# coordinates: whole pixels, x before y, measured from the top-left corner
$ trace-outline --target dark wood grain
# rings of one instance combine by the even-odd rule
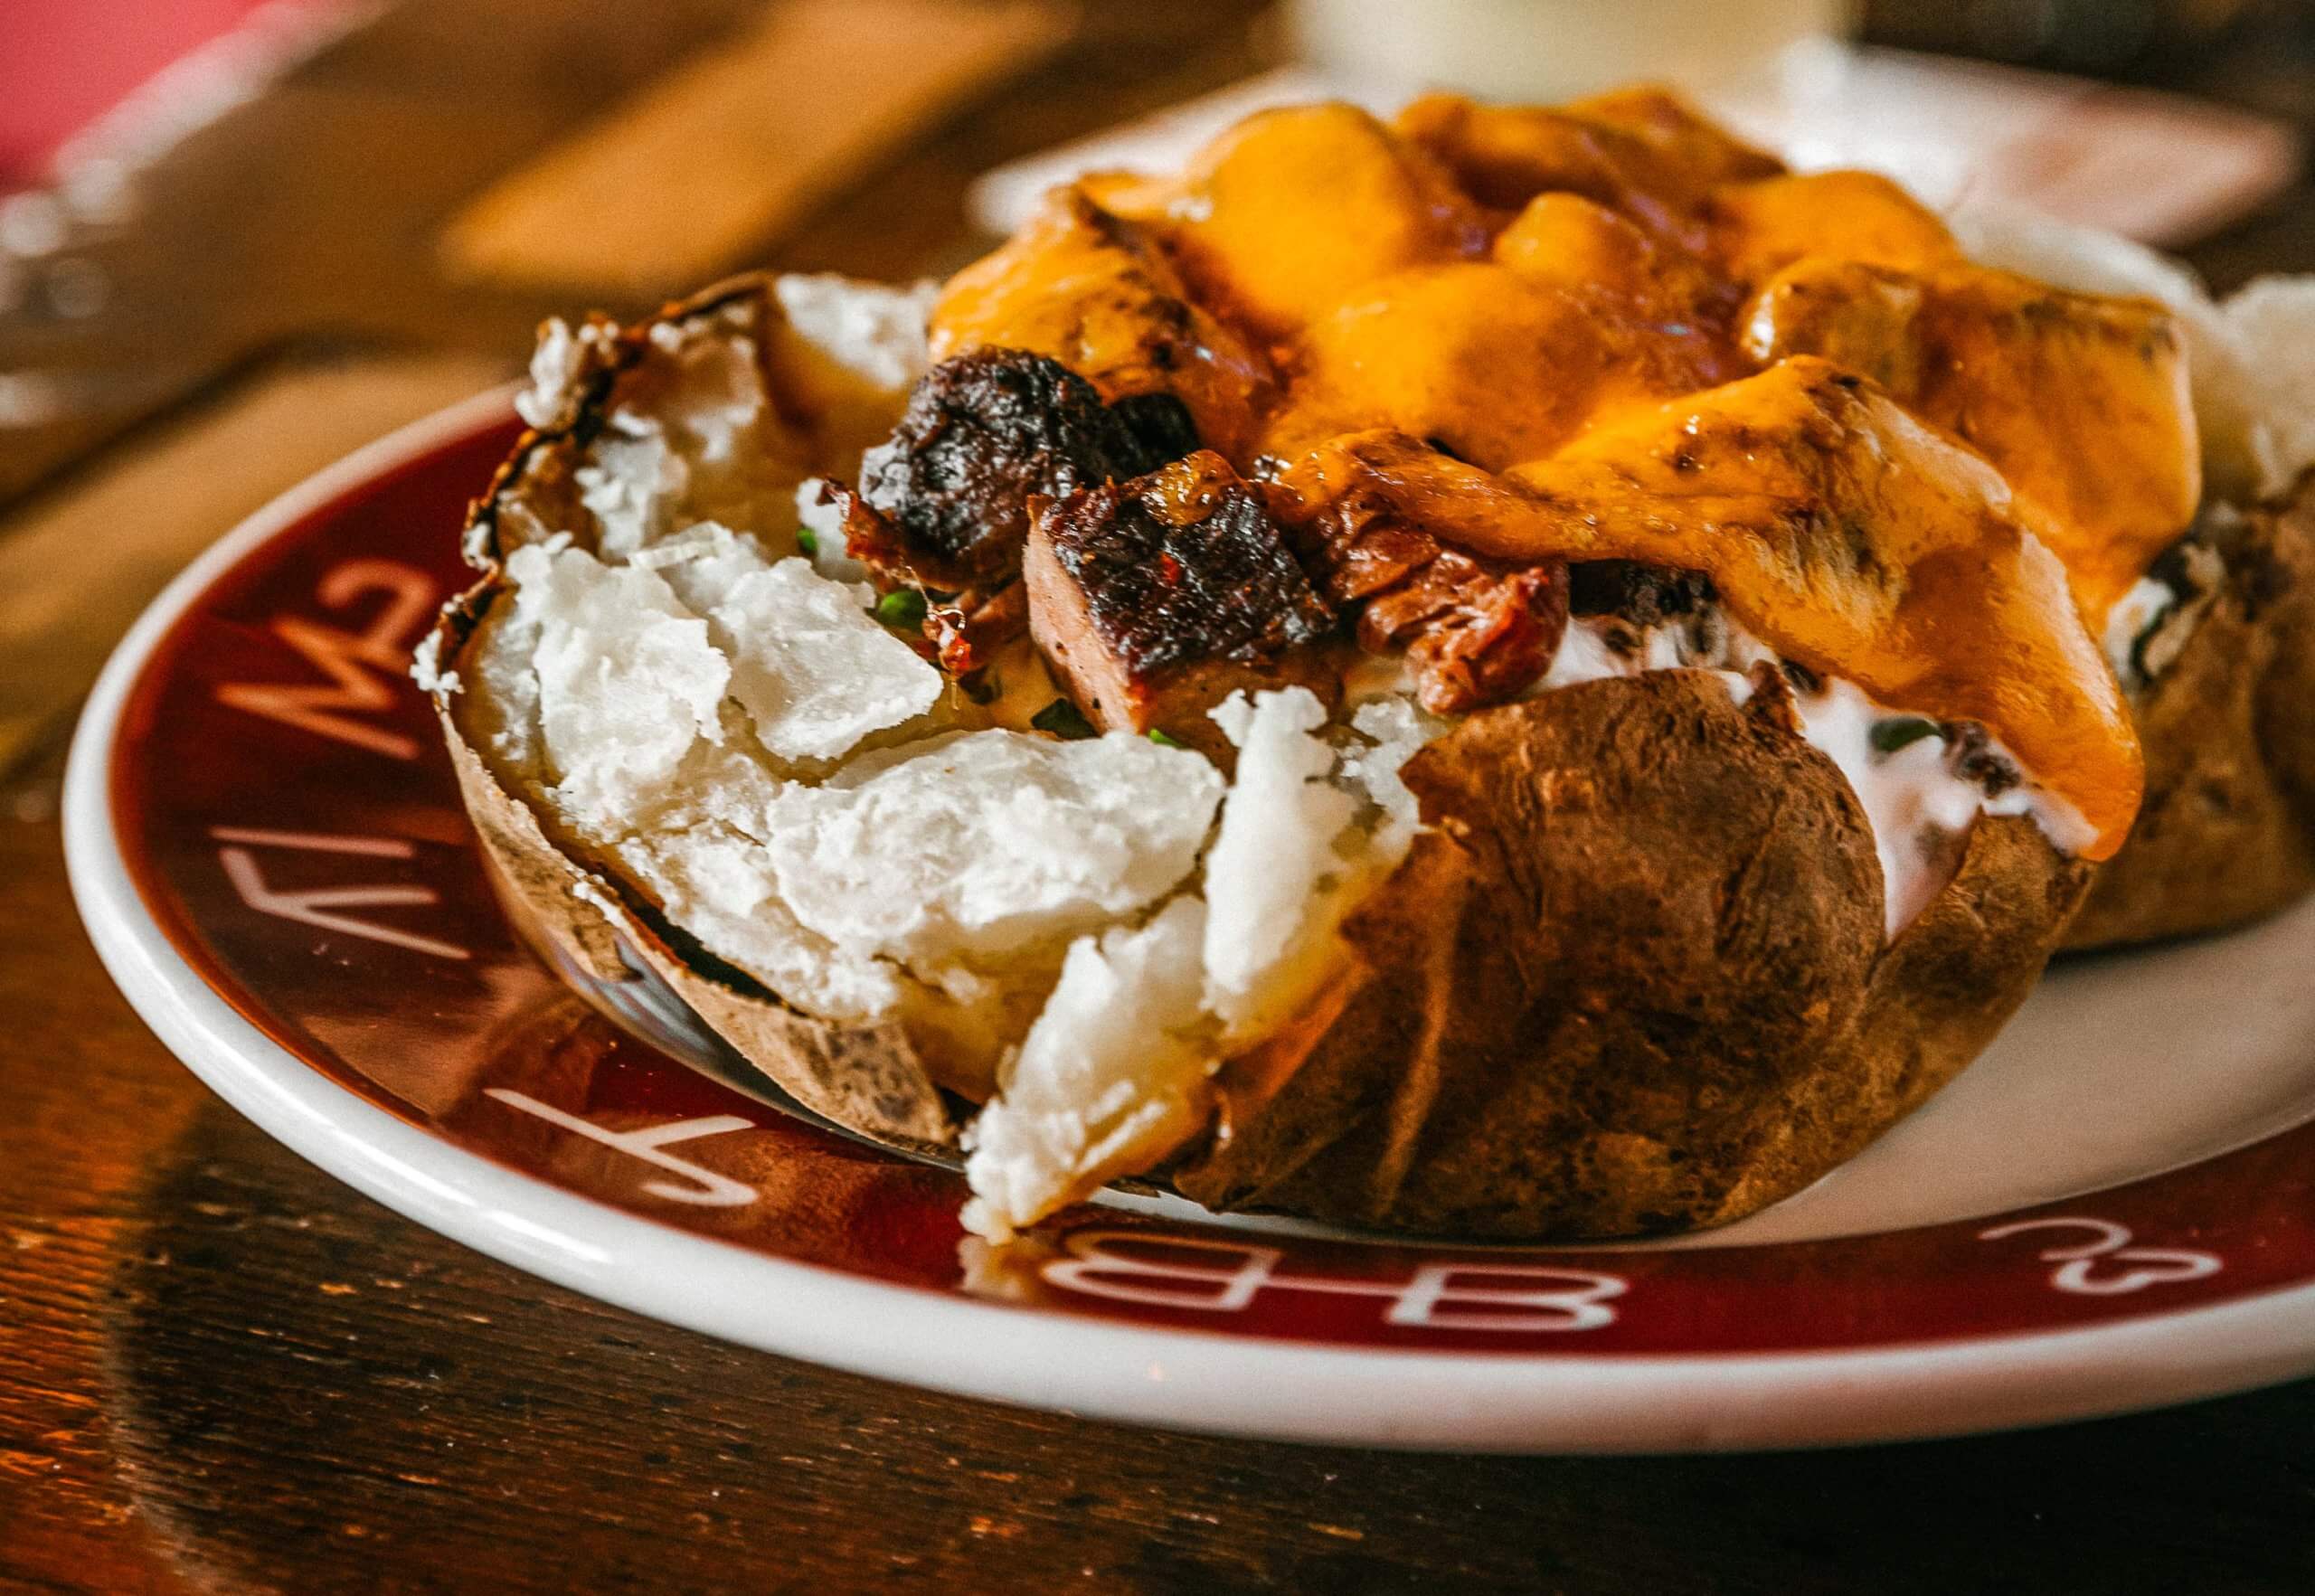
[[[2131,1419],[1984,1440],[1773,1457],[1571,1459],[1429,1457],[1254,1444],[1109,1426],[931,1395],[730,1348],[549,1287],[407,1223],[293,1157],[230,1112],[165,1054],[112,991],[76,926],[60,861],[54,786],[69,717],[57,713],[0,775],[0,1582],[27,1592],[832,1591],[1367,1591],[1447,1589],[1643,1591],[2315,1591],[2315,1383]],[[99,325],[0,327],[0,363],[48,362],[118,383],[118,401],[61,426],[0,433],[0,492],[46,483],[0,530],[74,524],[50,512],[232,408],[261,354],[377,345],[515,356],[548,300],[439,282],[425,263],[432,227],[475,188],[751,11],[748,0],[410,0],[173,157],[138,227],[102,245],[121,298]],[[895,276],[947,268],[975,247],[960,212],[965,184],[990,164],[1231,78],[1261,56],[1250,4],[1146,5],[1095,5],[1083,36],[1065,52],[939,127],[761,252],[785,264]],[[2209,244],[2201,258],[2223,281],[2315,262],[2314,210],[2298,199]],[[118,620],[112,605],[71,647],[91,665]],[[349,180],[380,164],[403,175],[392,194]],[[169,526],[183,548],[223,527]]]

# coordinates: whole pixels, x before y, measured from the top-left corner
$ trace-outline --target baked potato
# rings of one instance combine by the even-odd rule
[[[2159,589],[2159,607],[2117,650],[2147,759],[2147,792],[2130,841],[2101,871],[2066,940],[2069,948],[2090,949],[2227,929],[2280,911],[2315,886],[2315,498],[2303,489],[2236,514],[2216,507],[2157,564],[2149,584]]]
[[[2185,332],[2159,302],[2053,288],[1973,264],[1943,223],[1877,178],[1795,178],[1661,95],[1639,91],[1545,112],[1421,100],[1392,126],[1337,106],[1255,118],[1167,181],[1101,177],[1057,192],[1040,222],[933,296],[815,279],[742,278],[625,330],[599,319],[543,337],[523,440],[472,515],[468,552],[483,573],[420,654],[477,830],[508,893],[569,959],[606,980],[647,972],[804,1106],[889,1146],[965,1156],[970,1228],[998,1241],[1113,1178],[1154,1180],[1205,1204],[1450,1234],[1568,1239],[1658,1232],[1734,1220],[1821,1176],[1952,1078],[2002,1025],[2067,932],[2093,937],[2108,885],[2195,868],[2127,843],[2147,769],[2097,627],[2177,545],[2201,494]],[[2153,739],[2215,695],[2273,756],[2242,789],[2278,816],[2310,791],[2309,742],[2275,738],[2306,627],[2270,575],[2304,569],[2295,516],[2200,519],[2229,576],[2134,706]],[[2127,468],[2088,469],[2074,427],[2100,417]]]
[[[2315,457],[2315,384],[2292,352],[2315,337],[2315,279],[2264,279],[2218,304],[2186,269],[2119,237],[2010,213],[1963,212],[1953,219],[1958,238],[1974,257],[2083,291],[2138,296],[2163,303],[2186,335],[2205,471],[2205,497],[2192,526],[2140,571],[2136,587],[2108,614],[2103,644],[2130,697],[2148,762],[2144,807],[2129,843],[2102,871],[2066,940],[2069,948],[2098,948],[2223,930],[2281,910],[2315,886],[2315,736],[2305,706],[2315,702],[2315,493],[2303,476]]]

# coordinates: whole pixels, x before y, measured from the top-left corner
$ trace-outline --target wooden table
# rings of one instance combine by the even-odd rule
[[[2008,1437],[1812,1455],[1660,1459],[1479,1459],[1257,1445],[1135,1431],[941,1398],[730,1348],[555,1289],[419,1230],[298,1161],[220,1105],[146,1034],[103,977],[75,922],[59,855],[55,786],[73,704],[127,618],[178,562],[276,489],[351,445],[513,369],[538,313],[594,297],[631,308],[653,284],[609,293],[452,280],[440,268],[440,229],[473,194],[631,90],[752,21],[745,0],[634,5],[409,0],[162,163],[139,220],[93,244],[119,302],[90,319],[0,317],[0,365],[141,375],[93,410],[1,432],[0,724],[0,1590],[104,1591],[916,1589],[1364,1591],[1453,1586],[1649,1591],[1982,1589],[2288,1591],[2315,1590],[2315,1383],[2137,1418]],[[1095,6],[1076,40],[912,137],[751,254],[877,274],[945,269],[974,247],[959,210],[964,182],[990,164],[1243,72],[1263,49],[1240,4]],[[2315,261],[2305,195],[2201,252],[2222,280]],[[2197,67],[2205,83],[2276,83],[2272,57],[2252,52]]]

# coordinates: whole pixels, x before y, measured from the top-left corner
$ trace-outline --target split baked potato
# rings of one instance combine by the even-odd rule
[[[632,328],[553,326],[541,345],[524,439],[473,515],[468,552],[484,573],[421,653],[467,802],[506,891],[566,955],[607,980],[648,973],[799,1102],[890,1146],[967,1155],[972,1228],[999,1239],[1115,1177],[1157,1180],[1203,1204],[1451,1234],[1574,1239],[1671,1231],[1736,1219],[1819,1177],[1926,1098],[1983,1049],[2060,946],[2216,925],[2272,906],[2307,879],[2315,735],[2294,717],[2309,665],[2306,530],[2295,510],[2202,513],[2187,315],[2127,283],[2062,288],[1976,265],[1946,225],[1877,179],[1793,177],[1662,96],[1639,92],[1545,112],[1421,100],[1390,127],[1338,106],[1254,118],[1173,180],[1090,178],[937,297],[798,277],[738,279]],[[2206,585],[2164,605],[2141,590],[2171,571]],[[2086,451],[2073,428],[2102,417],[2114,449]]]
[[[2148,763],[2145,799],[2129,844],[2101,873],[2068,937],[2069,948],[2106,947],[2226,929],[2277,911],[2315,887],[2315,487],[2304,477],[2315,456],[2315,386],[2296,351],[2315,338],[2315,288],[2307,279],[2265,279],[2217,304],[2186,270],[2124,240],[2036,218],[1969,212],[1955,218],[1957,234],[1974,257],[2084,291],[2141,296],[2165,304],[2187,336],[2206,489],[2195,523],[2140,571],[2137,588],[2109,617],[2103,641],[2131,702]]]

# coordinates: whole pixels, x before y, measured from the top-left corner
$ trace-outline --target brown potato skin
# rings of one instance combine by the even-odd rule
[[[2315,478],[2309,478],[2289,498],[2253,510],[2240,543],[2227,549],[2226,581],[2170,667],[2138,696],[2133,705],[2148,762],[2145,798],[2134,829],[2121,850],[2101,871],[2065,940],[2070,950],[2110,947],[2225,929],[2272,914],[2315,887]]]
[[[1585,684],[1479,714],[1416,756],[1404,774],[1436,828],[1344,929],[1357,965],[1319,1004],[1330,1021],[1280,1039],[1223,1080],[1228,1130],[1172,1177],[1183,1193],[1214,1208],[1258,1207],[1396,1230],[1566,1240],[1659,1232],[1730,1222],[1800,1188],[1854,1154],[1961,1071],[2029,992],[2083,889],[2086,872],[2059,856],[2027,820],[1990,819],[1975,827],[1953,883],[1885,949],[1880,875],[1863,815],[1837,769],[1761,702],[1742,709],[1711,674],[1672,672]]]

